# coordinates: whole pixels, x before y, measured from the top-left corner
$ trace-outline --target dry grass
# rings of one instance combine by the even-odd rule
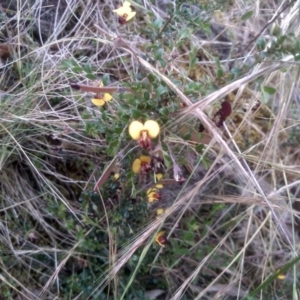
[[[284,34],[292,33],[299,39],[298,8],[296,3],[270,1],[266,3],[239,0],[225,5],[210,3],[202,13],[213,25],[211,36],[198,32],[188,33],[179,46],[180,35],[189,21],[181,16],[174,18],[176,2],[151,3],[147,1],[132,3],[137,13],[133,21],[122,27],[113,11],[115,2],[67,0],[66,8],[53,9],[51,0],[47,9],[38,1],[28,7],[3,7],[3,20],[1,26],[1,42],[9,45],[9,59],[1,58],[1,149],[0,153],[1,175],[1,218],[0,222],[1,260],[0,289],[3,299],[130,299],[143,299],[138,289],[154,299],[267,299],[298,299],[298,262],[294,261],[284,272],[284,280],[278,278],[277,271],[298,257],[299,241],[299,185],[300,179],[298,146],[299,112],[299,66],[293,55],[284,53],[280,59],[273,56],[259,59],[253,38],[259,35],[270,41],[270,28],[265,25],[274,18]],[[157,219],[154,208],[149,207],[149,217],[135,228],[130,225],[116,226],[113,219],[122,205],[103,189],[93,194],[93,186],[107,163],[128,143],[127,124],[123,123],[115,147],[110,146],[116,135],[107,131],[122,122],[119,112],[128,98],[117,95],[104,113],[90,104],[91,95],[70,90],[70,82],[88,83],[88,72],[74,67],[75,61],[80,66],[89,65],[97,80],[110,73],[112,83],[137,87],[140,82],[137,74],[151,74],[167,89],[170,100],[184,103],[186,107],[162,123],[161,141],[170,160],[169,175],[175,163],[179,165],[187,180],[183,185],[166,188],[162,205],[170,209]],[[171,49],[166,38],[157,40],[165,43],[162,59],[167,62],[164,67],[152,57],[155,52],[148,46],[157,43],[150,37],[155,30],[154,19],[162,19],[161,34],[171,31]],[[212,112],[226,96],[234,110],[221,130],[212,123]],[[180,129],[194,127],[201,122],[207,130],[205,140],[193,135],[192,141],[185,140]],[[169,243],[165,249],[153,246],[154,235],[162,228],[167,231]],[[188,94],[183,90],[194,81],[202,86],[199,92]],[[132,198],[140,187],[134,187],[131,175],[125,194]],[[241,67],[242,75],[236,79],[227,77],[232,66]],[[37,20],[40,11],[50,16],[34,26],[27,20]],[[267,99],[262,89],[263,85],[273,87],[276,91]],[[193,50],[199,59],[194,68],[190,66],[189,55]],[[188,2],[183,4],[193,13],[200,14],[199,7]],[[142,83],[148,84],[152,98],[156,91],[144,76]],[[217,54],[224,72],[224,76],[218,76]],[[197,153],[195,146],[204,140],[204,152]],[[131,166],[126,153],[121,169]],[[254,12],[245,22],[240,18],[250,11]],[[155,285],[148,284],[149,278],[158,278]],[[260,104],[258,111],[252,109],[258,100]],[[123,230],[130,233],[121,240]],[[135,152],[133,143],[128,151]],[[67,70],[63,68],[67,62],[70,66]],[[51,14],[58,17],[51,20]]]

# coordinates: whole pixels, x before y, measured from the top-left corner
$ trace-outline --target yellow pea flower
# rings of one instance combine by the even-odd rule
[[[286,275],[282,273],[280,269],[278,269],[276,273],[277,273],[277,279],[281,280],[285,280],[286,276]]]
[[[146,149],[152,146],[151,139],[153,139],[157,137],[160,131],[160,129],[159,125],[156,121],[152,120],[148,120],[143,124],[138,121],[133,121],[129,126],[129,134],[133,140],[137,140],[140,145],[144,148]]]
[[[130,2],[126,1],[124,1],[123,5],[120,7],[112,11],[114,12],[121,18],[120,21],[122,24],[127,22],[133,18],[136,14],[136,12],[132,11],[131,4]]]
[[[156,211],[157,216],[160,216],[165,213],[169,211],[170,208],[158,208]]]
[[[158,208],[156,212],[157,215],[159,216],[163,214],[164,214],[165,210],[166,209],[160,208]]]
[[[165,231],[161,231],[157,233],[155,237],[155,241],[162,247],[165,247],[165,245],[167,242],[167,238],[165,236]]]
[[[157,181],[158,181],[162,179],[163,175],[164,174],[158,173],[156,174],[155,175]],[[155,186],[156,188],[161,189],[163,188],[163,185],[159,183],[158,182]]]
[[[115,173],[113,176],[115,180],[118,180],[120,178],[120,174],[119,173]]]
[[[150,167],[151,158],[148,156],[143,155],[136,159],[135,159],[132,165],[132,171],[137,174],[141,172],[141,171],[146,172],[149,170],[150,170],[151,166]]]
[[[276,277],[280,280],[283,280],[287,277],[283,274],[280,274]]]
[[[148,202],[152,203],[153,202],[161,199],[161,194],[158,190],[163,188],[163,185],[158,183],[153,187],[148,189],[147,192]],[[163,175],[159,173],[157,174],[155,174],[157,180],[159,180],[161,179]]]
[[[161,199],[161,195],[158,190],[159,189],[154,188],[150,188],[147,190],[147,194],[148,202],[153,203],[151,202],[157,201]]]
[[[94,105],[97,106],[101,106],[105,105],[108,101],[112,100],[112,96],[108,93],[104,93],[104,95],[98,94],[96,94],[96,97],[91,100]],[[102,87],[103,85],[102,81],[100,81],[99,87]]]

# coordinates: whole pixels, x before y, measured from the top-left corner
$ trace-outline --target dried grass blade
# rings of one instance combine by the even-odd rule
[[[119,157],[117,155],[109,164],[105,169],[101,176],[97,182],[94,187],[94,191],[96,191],[101,188],[103,184],[107,181],[108,178],[111,174],[115,167]]]

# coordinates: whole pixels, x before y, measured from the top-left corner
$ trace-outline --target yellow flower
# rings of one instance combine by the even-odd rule
[[[151,143],[151,139],[153,139],[157,137],[160,131],[160,129],[159,125],[156,121],[152,120],[148,120],[143,125],[141,122],[137,121],[133,121],[129,126],[129,134],[133,140],[138,140],[138,142],[142,147],[146,149],[150,147],[152,145]]]
[[[165,210],[166,209],[160,208],[158,208],[156,212],[157,215],[159,216],[163,214],[164,214]]]
[[[156,211],[157,216],[159,216],[169,211],[170,208],[158,208]]]
[[[165,247],[165,245],[167,242],[167,238],[164,236],[165,232],[166,231],[161,231],[157,233],[155,237],[155,241],[162,247]]]
[[[147,191],[148,202],[153,203],[151,202],[157,201],[161,199],[161,195],[158,190],[157,188],[149,188]]]
[[[280,280],[283,280],[287,277],[283,274],[280,274],[276,277]]]
[[[132,171],[137,174],[141,172],[142,171],[146,172],[151,168],[150,166],[151,158],[148,156],[143,155],[136,159],[135,159],[132,165]]]
[[[162,179],[163,175],[161,173],[157,173],[156,175],[155,173],[156,180],[158,181]],[[163,185],[159,183],[158,182],[155,186],[156,188],[161,189],[163,188]]]
[[[122,19],[121,21],[125,20],[125,23],[132,19],[136,14],[136,12],[132,11],[131,7],[131,3],[127,1],[124,1],[123,6],[120,7],[112,11],[114,12]]]
[[[91,100],[92,102],[95,106],[101,106],[106,105],[104,104],[112,99],[112,96],[108,93],[104,93],[104,95],[98,94],[97,93],[96,97]],[[100,81],[99,87],[102,87],[103,85],[102,81]]]
[[[147,191],[148,202],[152,203],[154,201],[160,200],[161,198],[161,194],[158,190],[163,188],[163,185],[161,184],[155,184],[155,186],[151,188],[150,187]],[[163,175],[159,173],[155,175],[158,180],[162,178]]]
[[[153,120],[149,120],[142,124],[142,123],[138,121],[134,121],[130,124],[129,129],[129,133],[132,138],[132,139],[137,140],[144,134],[142,133],[147,133],[150,138],[155,138],[158,136],[160,129],[160,128],[157,122]]]
[[[120,176],[120,174],[119,173],[115,173],[113,176],[115,180],[118,180]]]
[[[277,275],[277,279],[282,280],[284,280],[286,277],[286,275],[282,273],[282,272],[279,268],[276,273]]]
[[[163,175],[164,174],[158,173],[156,174],[155,175],[157,180],[160,181],[158,180],[162,179]]]

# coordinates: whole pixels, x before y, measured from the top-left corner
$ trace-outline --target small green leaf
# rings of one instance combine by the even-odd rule
[[[201,29],[208,35],[212,34],[211,33],[211,24],[209,23],[202,23],[201,25]]]
[[[192,32],[193,31],[189,28],[186,28],[182,29],[179,33],[179,40],[180,40],[184,39],[190,36]]]
[[[103,121],[106,122],[107,120],[107,115],[105,111],[103,111],[101,116]]]
[[[166,169],[170,169],[172,166],[172,161],[170,157],[165,154],[164,155],[164,162],[166,166]]]
[[[75,59],[71,59],[71,61],[70,61],[73,67],[80,67],[82,69],[81,67]]]
[[[155,59],[157,60],[161,60],[164,52],[164,49],[162,48],[158,48],[155,53]]]
[[[165,87],[161,85],[160,85],[156,88],[156,92],[157,96],[161,96],[163,94],[167,92],[167,91],[166,87]]]
[[[269,100],[270,96],[271,95],[263,90],[262,91],[262,100],[263,104],[267,104]]]
[[[59,66],[60,66],[61,69],[68,69],[73,67],[73,65],[70,60],[62,60]]]
[[[119,141],[120,140],[113,140],[109,142],[109,148],[115,148],[117,145],[118,147]]]
[[[231,73],[234,77],[235,78],[239,77],[241,73],[241,69],[239,68],[233,67],[230,71]]]
[[[64,60],[62,63],[70,68],[72,68],[74,66],[72,62],[73,61],[68,60]]]
[[[161,59],[159,61],[161,65],[162,68],[165,68],[166,67],[166,63],[165,60]]]
[[[131,114],[132,118],[137,119],[141,117],[141,111],[134,108],[132,109],[131,110]]]
[[[202,164],[205,170],[208,170],[212,163],[211,160],[210,160],[205,157],[202,159]]]
[[[156,80],[155,74],[154,76],[151,72],[149,75],[148,73],[148,78],[151,83],[153,84]]]
[[[163,107],[159,109],[159,113],[163,116],[167,116],[169,114],[169,110],[165,107]]]
[[[178,48],[182,46],[185,42],[184,40],[179,40],[176,42],[176,46],[174,47]]]
[[[219,59],[217,58],[215,58],[215,62],[217,67],[220,68],[221,68],[221,63]]]
[[[288,37],[284,35],[280,35],[282,36],[279,36],[277,40],[277,44],[282,45],[287,38]]]
[[[270,95],[272,95],[276,93],[276,89],[272,87],[268,86],[264,86],[263,89],[264,91]]]
[[[110,84],[110,75],[108,74],[104,74],[102,78],[102,82],[104,86],[106,86]]]
[[[122,115],[121,120],[121,121],[125,123],[125,124],[129,122],[130,118],[130,116],[126,114],[127,115]]]
[[[241,18],[242,21],[246,21],[247,20],[253,15],[254,11],[249,11],[245,13]]]
[[[196,145],[195,149],[198,153],[202,153],[202,152],[204,148],[204,144],[200,144]]]
[[[116,134],[121,134],[123,132],[124,128],[122,127],[116,127],[115,126],[114,131]]]
[[[91,74],[86,74],[86,77],[91,80],[96,80],[97,77],[95,75]]]
[[[224,75],[224,73],[222,69],[218,68],[217,71],[217,77],[220,78]]]
[[[261,37],[257,39],[256,44],[257,48],[259,51],[263,51],[264,50],[266,46],[266,42],[264,38]]]
[[[182,85],[182,81],[179,80],[174,78],[171,80],[172,82],[173,83],[177,86],[181,86]]]
[[[83,66],[83,69],[86,73],[91,74],[92,72],[91,65],[87,63]]]
[[[189,141],[187,140],[191,140],[191,133],[186,133],[183,137],[183,139]]]
[[[194,68],[196,65],[198,61],[198,58],[196,57],[192,57],[194,58],[190,59],[190,68]]]
[[[82,68],[80,66],[76,66],[72,68],[72,71],[76,73],[78,73],[82,72]]]
[[[296,40],[294,42],[294,47],[297,52],[299,52],[300,50],[300,41]]]
[[[144,100],[147,101],[150,99],[150,94],[147,90],[145,93],[144,91]]]
[[[153,26],[157,31],[160,27],[161,29],[162,23],[163,25],[163,20],[161,19],[157,19],[153,22]]]
[[[281,34],[282,30],[276,23],[273,23],[271,29],[271,34],[278,37]]]

